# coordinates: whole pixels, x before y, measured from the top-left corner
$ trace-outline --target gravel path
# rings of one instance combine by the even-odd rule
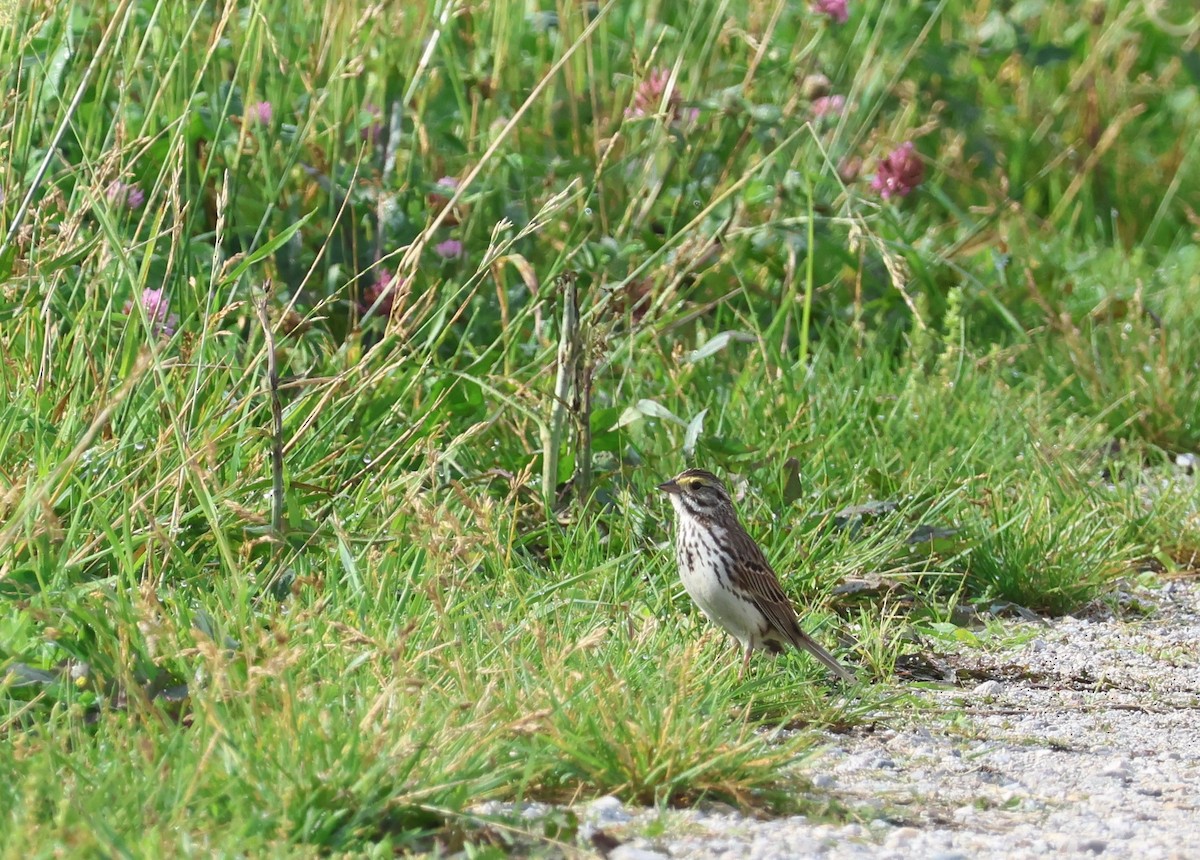
[[[863,815],[868,824],[828,825],[796,817],[757,822],[725,809],[670,812],[665,837],[635,837],[641,822],[661,815],[623,807],[615,798],[603,798],[583,810],[586,822],[629,841],[609,853],[610,860],[654,860],[658,858],[876,858],[1075,857],[1200,858],[1200,581],[1174,580],[1154,590],[1138,590],[1134,603],[1150,611],[1145,616],[1131,612],[1013,625],[1031,635],[1021,646],[996,652],[965,648],[948,658],[959,673],[973,678],[961,686],[916,690],[914,694],[935,706],[933,714],[920,713],[921,725],[829,736],[828,752],[809,766],[817,787]]]

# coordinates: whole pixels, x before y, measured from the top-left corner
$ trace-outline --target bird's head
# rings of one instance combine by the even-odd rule
[[[658,489],[667,493],[677,513],[705,519],[715,519],[734,514],[732,500],[723,483],[711,472],[700,469],[687,469],[665,483],[658,485]]]

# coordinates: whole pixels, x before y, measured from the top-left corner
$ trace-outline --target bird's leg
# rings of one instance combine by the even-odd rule
[[[748,669],[750,662],[753,649],[751,645],[747,644],[744,649],[744,655],[741,668],[739,675],[739,680],[743,679]]]

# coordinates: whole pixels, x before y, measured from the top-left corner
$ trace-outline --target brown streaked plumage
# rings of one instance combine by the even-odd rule
[[[680,576],[689,595],[709,619],[734,636],[745,650],[740,674],[745,673],[754,649],[765,648],[777,654],[788,644],[809,652],[842,680],[853,681],[855,676],[801,629],[794,606],[783,591],[776,575],[760,548],[741,525],[727,490],[713,473],[700,469],[688,469],[658,487],[669,496],[676,514],[676,555]]]

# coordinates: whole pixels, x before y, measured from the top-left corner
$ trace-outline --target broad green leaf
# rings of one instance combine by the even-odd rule
[[[794,456],[784,462],[784,472],[786,477],[783,495],[785,504],[791,504],[803,496],[803,487],[800,475],[799,461]]]
[[[734,331],[723,331],[710,338],[704,345],[688,354],[684,360],[688,363],[695,363],[705,358],[712,356],[733,342],[754,343],[756,338],[752,335],[744,332]]]
[[[655,401],[647,399],[641,399],[634,405],[625,410],[615,425],[610,429],[615,430],[640,420],[644,417],[652,417],[672,422],[681,426],[687,426],[685,422],[665,407]]]
[[[690,460],[694,455],[696,445],[703,428],[703,422],[708,410],[709,409],[705,408],[695,415],[688,424],[685,434],[683,446],[683,453],[685,458]]]

